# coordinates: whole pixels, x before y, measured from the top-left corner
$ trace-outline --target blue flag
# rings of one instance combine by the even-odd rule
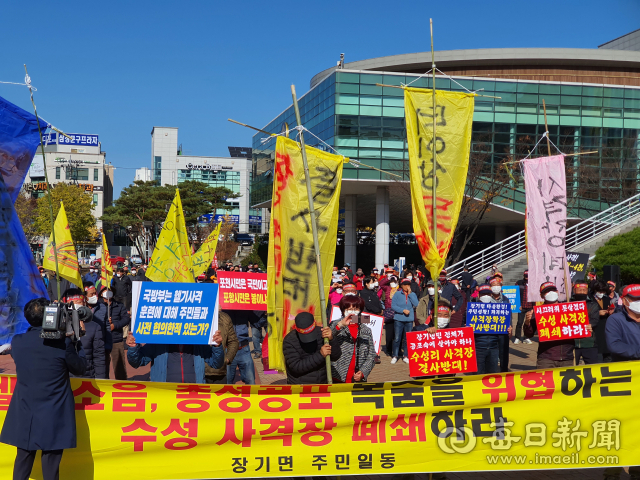
[[[10,342],[14,335],[25,332],[29,326],[23,314],[24,305],[33,299],[40,297],[49,298],[37,268],[33,255],[14,207],[14,204],[32,161],[40,140],[35,116],[14,105],[0,97],[0,347]],[[44,134],[47,125],[41,120],[40,124]]]

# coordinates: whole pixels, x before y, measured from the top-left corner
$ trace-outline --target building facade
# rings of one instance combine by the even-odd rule
[[[230,216],[232,221],[237,224],[239,233],[261,233],[263,229],[263,218],[262,211],[250,208],[251,159],[244,156],[216,157],[183,155],[181,147],[178,143],[178,129],[173,127],[153,127],[151,134],[152,139],[151,154],[151,180],[155,180],[161,185],[176,185],[187,180],[200,181],[212,187],[225,187],[241,196],[237,198],[227,199],[224,209],[219,209],[202,219],[207,222],[213,219],[217,222],[226,215]],[[136,179],[139,171],[141,176],[146,174],[138,169],[136,173]]]
[[[471,155],[483,163],[480,175],[493,177],[503,162],[548,154],[546,141],[533,149],[545,130],[544,100],[550,140],[564,153],[595,152],[590,154],[566,158],[569,213],[573,221],[588,217],[640,192],[640,52],[605,49],[486,49],[436,52],[436,65],[449,77],[437,76],[436,89],[477,92],[488,96],[475,98]],[[299,99],[302,122],[312,133],[344,155],[397,176],[347,163],[344,167],[341,206],[345,211],[345,261],[355,265],[356,224],[372,227],[376,233],[376,266],[389,262],[389,232],[412,232],[412,218],[408,190],[408,160],[403,93],[401,86],[432,88],[432,75],[424,75],[431,67],[431,51],[352,62],[320,72],[311,80],[311,89]],[[524,180],[517,174],[502,191],[483,220],[484,235],[475,242],[476,252],[524,228]],[[251,204],[256,208],[270,206],[272,186],[275,141],[261,132],[253,137],[253,177]],[[290,106],[262,129],[268,132],[279,133],[296,125],[294,107]],[[328,149],[317,139],[306,133],[307,145]]]

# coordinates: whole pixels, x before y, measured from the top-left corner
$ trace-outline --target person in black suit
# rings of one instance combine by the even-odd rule
[[[80,376],[85,375],[86,365],[85,356],[80,342],[73,342],[70,337],[54,340],[40,338],[45,308],[50,303],[44,297],[29,301],[24,308],[24,315],[31,326],[26,333],[13,336],[11,353],[16,366],[17,382],[0,435],[0,442],[17,447],[17,454],[14,466],[14,480],[27,480],[30,476],[37,450],[42,450],[42,468],[44,480],[57,480],[59,476],[59,467],[64,449],[76,448],[76,431],[74,399],[70,383],[69,374]]]

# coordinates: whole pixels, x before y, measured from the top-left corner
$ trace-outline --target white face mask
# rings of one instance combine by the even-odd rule
[[[98,299],[96,295],[87,298],[87,303],[91,305],[93,305],[97,304]]]
[[[451,318],[446,317],[438,317],[438,328],[444,328],[449,325],[450,319]]]
[[[372,282],[366,286],[368,287],[366,288],[370,289],[374,289],[375,288],[375,284],[376,283]]]
[[[598,299],[602,299],[604,297],[604,293],[602,292],[597,292],[595,295],[596,298]]]
[[[499,294],[501,291],[501,286],[497,285],[498,286],[492,286],[491,289],[492,293],[495,294]]]
[[[131,274],[134,275],[136,275],[137,271],[136,270],[132,270]]]
[[[378,281],[376,281],[373,283],[374,287],[378,287],[379,286]]]
[[[489,303],[491,300],[491,296],[485,295],[484,296],[480,296],[479,298],[482,303]]]
[[[342,288],[337,288],[335,291],[340,294],[344,291],[343,290]]]
[[[640,301],[629,302],[628,309],[630,310],[634,313],[636,314],[640,314]]]
[[[410,275],[405,277],[407,278],[405,279],[412,280],[413,277]]]
[[[393,282],[391,284],[390,282],[390,286],[391,288],[395,288],[399,285],[397,283]]]
[[[544,298],[545,298],[545,300],[552,303],[558,300],[558,292],[554,291],[551,291],[546,294]]]
[[[358,310],[346,310],[344,314],[346,318],[347,317],[350,315],[357,315],[361,312]]]
[[[111,299],[113,296],[113,292],[109,291],[105,291],[102,295],[104,299]]]
[[[122,275],[121,273],[117,273],[116,275],[119,279]]]
[[[431,287],[429,287],[428,290],[428,294],[430,295],[434,295],[435,293],[435,288]]]
[[[438,293],[441,294],[442,293],[442,289],[438,289]]]

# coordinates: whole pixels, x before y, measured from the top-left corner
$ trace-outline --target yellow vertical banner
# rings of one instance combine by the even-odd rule
[[[198,251],[192,255],[192,266],[194,279],[195,278],[206,272],[208,268],[212,263],[214,259],[221,228],[223,222],[221,220],[209,235]]]
[[[461,92],[436,91],[436,112],[433,107],[433,91],[428,89],[405,88],[405,109],[410,169],[411,200],[415,235],[422,257],[433,278],[437,278],[445,263],[457,224],[465,189],[469,158],[475,95]],[[433,208],[432,204],[434,175],[434,149],[436,160],[436,194],[437,238],[433,239]],[[434,113],[436,117],[436,138],[434,143],[433,126]]]
[[[110,256],[104,233],[102,235],[102,248],[101,269],[101,273],[100,280],[101,286],[110,287],[113,274],[113,268],[110,260]]]
[[[268,331],[269,335],[268,350],[270,368],[285,371],[285,364],[282,352],[282,340],[290,330],[298,313],[308,311],[315,316],[317,324],[321,324],[320,299],[314,247],[310,219],[310,212],[300,145],[295,141],[279,136],[276,142],[276,153],[269,237],[267,311],[269,324]],[[310,147],[306,147],[322,262],[323,279],[330,279],[334,260],[337,237],[339,202],[344,157],[332,154]],[[324,286],[327,299],[329,287],[328,283]]]
[[[79,270],[78,256],[73,242],[67,217],[62,200],[54,225],[54,229],[56,241],[56,245],[55,254],[57,252],[58,274],[63,278],[82,289],[82,279]],[[56,262],[53,245],[53,234],[51,235],[43,261],[43,267],[52,271],[56,272]]]
[[[178,282],[187,283],[194,282],[192,266],[191,252],[179,190],[176,188],[175,196],[168,213],[149,263],[146,275],[149,279],[155,282]]]

